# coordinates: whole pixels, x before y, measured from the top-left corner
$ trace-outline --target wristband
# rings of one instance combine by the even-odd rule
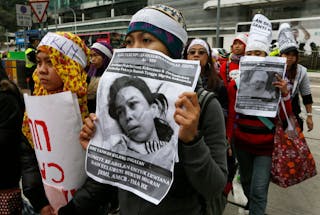
[[[312,114],[313,113],[309,112],[308,111],[307,116],[312,116]]]
[[[290,98],[290,93],[288,93],[288,94],[283,97],[282,96],[283,101],[288,101]]]

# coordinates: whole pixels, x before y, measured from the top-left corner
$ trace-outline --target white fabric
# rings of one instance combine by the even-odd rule
[[[256,14],[253,19],[250,29],[249,35],[246,48],[246,52],[248,51],[252,51],[256,50],[263,51],[269,54],[270,51],[269,48],[271,44],[272,38],[272,27],[271,23],[268,18],[264,16],[261,14]]]
[[[103,45],[99,43],[94,43],[91,48],[93,48],[97,49],[106,55],[107,57],[111,59],[112,58],[112,54],[110,50],[106,47]]]
[[[49,32],[43,37],[43,38],[39,44],[38,47],[43,46],[41,45],[46,45],[56,49],[57,50],[63,54],[66,55],[73,60],[77,62],[84,68],[86,67],[87,63],[87,59],[86,55],[81,47],[77,44],[71,40],[64,37],[55,33]]]
[[[164,30],[171,33],[172,34],[179,38],[183,43],[185,45],[187,41],[188,36],[186,31],[178,22],[171,18],[167,15],[161,12],[154,9],[149,8],[145,8],[140,10],[135,14],[134,14],[131,20],[130,24],[136,22],[145,22],[151,24]]]
[[[192,46],[196,45],[200,45],[204,47],[206,50],[208,55],[209,53],[209,48],[207,44],[204,40],[200,39],[193,39],[190,44],[187,51],[188,53],[189,51],[192,47]]]
[[[298,49],[298,46],[296,42],[293,34],[289,24],[288,23],[284,23],[280,25],[279,30],[278,37],[279,49],[282,54],[286,49],[292,48],[294,48]]]
[[[235,39],[234,38],[233,43],[237,40],[241,41],[243,44],[247,45],[247,43],[248,35],[246,34],[241,34],[237,35]]]

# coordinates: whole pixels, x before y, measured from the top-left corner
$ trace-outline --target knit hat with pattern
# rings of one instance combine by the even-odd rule
[[[186,46],[187,39],[187,35],[185,21],[180,11],[174,8],[164,5],[158,4],[160,5],[155,5],[146,7],[138,11],[132,18],[128,28],[128,34],[135,31],[144,31],[150,33],[156,37],[166,46],[170,53],[172,58],[176,59],[181,58],[185,44]]]

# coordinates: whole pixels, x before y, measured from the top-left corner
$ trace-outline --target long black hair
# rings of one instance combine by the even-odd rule
[[[8,76],[3,67],[1,63],[0,66],[0,91],[8,93],[16,97],[19,104],[20,110],[21,108],[22,113],[24,112],[25,108],[24,100],[22,94],[20,90],[17,86],[13,81],[9,80]]]

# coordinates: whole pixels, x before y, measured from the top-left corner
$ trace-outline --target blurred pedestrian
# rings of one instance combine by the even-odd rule
[[[286,72],[285,76],[288,81],[288,86],[291,93],[291,100],[293,112],[297,119],[301,130],[303,130],[303,120],[300,116],[301,110],[299,95],[302,97],[302,102],[305,107],[306,113],[306,123],[309,131],[313,130],[312,107],[313,102],[310,82],[307,73],[307,68],[299,64],[298,65],[299,57],[298,46],[295,41],[292,32],[288,23],[283,23],[279,29],[279,39],[278,37],[279,44],[279,48],[281,56],[287,58],[287,63]]]
[[[112,57],[113,53],[113,49],[112,49],[111,45],[108,44],[104,42],[96,42],[91,46],[90,57],[90,66],[87,74],[88,76],[88,109],[90,113],[92,113],[96,111],[96,96],[98,84],[101,76],[108,66]]]
[[[228,103],[228,99],[227,90],[222,79],[220,77],[218,73],[215,69],[212,57],[212,50],[209,44],[205,41],[201,39],[192,39],[186,46],[184,53],[184,58],[190,60],[200,60],[201,71],[200,76],[202,83],[203,88],[209,91],[214,92],[223,110],[224,114],[225,122],[227,118]],[[227,193],[221,191],[221,195],[217,195],[212,205],[212,212],[214,215],[218,215],[223,213],[225,206],[227,202]],[[228,168],[234,165],[234,159],[227,157]]]
[[[220,68],[220,73],[219,73],[224,82],[225,86],[227,86],[232,79],[231,74],[235,73],[232,71],[238,72],[240,59],[245,54],[245,50],[248,36],[247,34],[239,34],[234,38],[232,46],[232,51],[230,55],[229,56],[228,60],[223,63]]]
[[[29,39],[29,44],[26,50],[25,51],[25,61],[26,79],[27,85],[30,90],[32,96],[34,89],[34,81],[32,77],[33,75],[33,73],[37,66],[36,57],[36,49],[40,41],[40,38],[36,36],[30,36]]]
[[[223,109],[225,117],[227,116],[228,103],[227,96],[227,90],[218,74],[218,73],[215,69],[212,57],[212,50],[209,44],[205,41],[201,39],[194,39],[186,45],[184,53],[184,59],[193,60],[199,60],[200,62],[201,70],[200,77],[202,81],[202,85],[206,90],[211,91],[215,93],[221,106]]]
[[[237,159],[239,163],[240,180],[244,191],[244,193],[248,200],[246,209],[249,209],[249,215],[264,215],[267,204],[268,191],[270,179],[271,159],[274,142],[274,129],[269,129],[265,123],[267,121],[274,125],[278,117],[264,117],[265,120],[260,120],[260,117],[237,113],[234,119],[235,125],[233,133]],[[270,22],[266,17],[261,14],[256,14],[253,19],[253,22],[251,26],[246,48],[245,53],[246,56],[253,56],[266,57],[269,53],[272,31]],[[290,93],[287,87],[287,82],[277,74],[276,79],[272,84],[280,90],[288,115],[292,112],[290,97]],[[279,108],[281,120],[285,120],[285,118],[281,106]],[[259,22],[264,23],[262,28],[256,27],[257,26],[261,26]],[[232,94],[236,95],[236,90],[234,90]],[[263,71],[255,71],[259,73]]]

